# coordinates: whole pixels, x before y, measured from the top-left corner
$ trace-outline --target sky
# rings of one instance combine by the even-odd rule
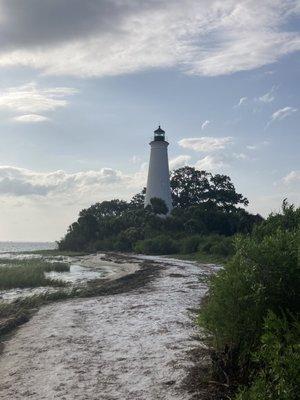
[[[278,211],[284,198],[299,206],[300,200],[300,104],[299,100],[300,78],[300,0],[26,0],[0,0],[0,241],[51,241],[60,239],[81,210],[96,202],[115,198],[128,199],[146,185],[150,140],[159,123],[166,132],[169,143],[170,170],[188,165],[211,172],[229,175],[238,191],[249,199],[249,211],[266,216],[273,211]]]

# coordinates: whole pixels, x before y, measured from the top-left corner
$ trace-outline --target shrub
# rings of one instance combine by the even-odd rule
[[[208,236],[202,236],[198,246],[198,250],[202,252],[210,254],[211,248],[214,244],[216,244],[219,239],[220,241],[220,236],[218,235],[210,235]]]
[[[95,251],[113,251],[114,249],[114,243],[112,239],[105,239],[101,240],[97,240],[94,244],[94,246],[93,246]]]
[[[227,257],[228,256],[233,254],[234,252],[233,240],[229,237],[218,235],[212,235],[208,236],[202,236],[200,242],[199,240],[198,251],[213,255],[219,255]]]
[[[152,239],[148,239],[141,241],[137,242],[134,247],[134,251],[138,253],[151,254],[159,254],[157,255],[170,254],[176,253],[179,251],[179,247],[177,243],[173,240],[167,236],[163,235],[156,237]]]
[[[285,315],[281,318],[270,312],[265,320],[263,334],[261,338],[261,346],[254,356],[254,361],[260,365],[261,367],[255,375],[251,385],[247,388],[243,388],[236,397],[236,400],[295,400],[299,398],[300,386],[300,322],[290,316],[286,319]]]
[[[267,235],[271,235],[273,232],[279,230],[277,229],[292,231],[299,230],[300,224],[300,207],[296,208],[293,204],[289,204],[285,198],[282,205],[282,213],[270,214],[267,220],[260,224],[254,227],[254,232],[255,236],[261,238]]]
[[[196,252],[198,248],[199,243],[201,239],[201,237],[199,236],[192,236],[185,238],[181,241],[180,252],[184,254],[188,254]]]
[[[132,250],[132,247],[130,242],[123,240],[116,239],[113,243],[113,249],[116,251],[127,252]]]
[[[220,237],[220,240],[218,241],[210,247],[210,253],[216,255],[227,257],[233,254],[234,250],[234,245],[233,247],[232,239],[227,237]]]
[[[230,370],[231,375],[238,375],[238,379],[242,379],[247,376],[250,363],[250,354],[257,348],[262,331],[264,318],[267,316],[268,310],[278,313],[282,310],[293,312],[297,312],[297,295],[299,287],[299,267],[297,261],[297,233],[279,230],[261,239],[254,236],[250,237],[238,237],[235,244],[236,248],[236,254],[230,262],[212,280],[209,291],[209,299],[203,307],[200,316],[200,322],[212,336],[212,343],[218,355],[217,363],[223,365],[225,369]]]

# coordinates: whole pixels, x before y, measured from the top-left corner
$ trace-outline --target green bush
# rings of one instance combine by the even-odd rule
[[[227,257],[233,254],[234,250],[232,239],[227,237],[222,238],[219,242],[218,242],[214,244],[210,247],[210,254],[218,255],[222,256]]]
[[[202,236],[198,246],[198,251],[203,252],[209,254],[211,253],[211,247],[217,243],[222,237],[218,235],[208,235],[206,236]]]
[[[111,251],[115,250],[114,247],[114,241],[111,239],[104,239],[102,240],[98,240],[94,243],[93,250],[98,251]]]
[[[293,204],[289,204],[285,198],[282,205],[282,213],[273,213],[269,215],[268,219],[264,221],[260,224],[254,226],[254,232],[255,236],[261,238],[267,235],[271,235],[275,231],[279,229],[284,230],[292,231],[299,230],[300,224],[300,207],[296,208]]]
[[[232,238],[220,235],[194,235],[182,239],[180,243],[180,253],[185,254],[189,254],[197,252],[220,256],[227,257],[233,254],[234,250],[233,242]]]
[[[296,313],[298,305],[299,277],[299,266],[297,260],[297,235],[295,231],[290,232],[279,230],[261,239],[254,236],[250,237],[238,237],[235,244],[236,248],[236,254],[233,258],[212,280],[209,291],[209,297],[200,314],[200,322],[212,336],[212,343],[219,357],[216,363],[223,364],[225,369],[230,370],[230,374],[239,375],[238,379],[242,379],[247,375],[250,364],[250,355],[257,347],[262,331],[264,318],[267,316],[268,310],[278,313],[282,310]]]
[[[208,236],[202,236],[199,242],[198,249],[198,251],[213,255],[218,255],[227,257],[228,256],[233,254],[234,252],[233,239],[230,237],[223,236],[219,235],[210,235]]]
[[[199,235],[195,236],[192,236],[182,239],[180,247],[180,252],[183,254],[190,254],[196,252],[198,248],[199,243],[201,239],[201,236],[197,236]]]
[[[263,334],[261,338],[261,345],[259,349],[255,354],[254,360],[261,367],[255,375],[251,385],[242,389],[236,397],[236,400],[295,400],[299,398],[300,388],[300,322],[290,316],[287,318],[284,316],[280,318],[273,313],[270,312],[265,320]]]
[[[125,240],[116,239],[113,243],[113,250],[123,252],[128,252],[132,250],[132,248],[131,243]]]
[[[179,250],[179,246],[177,242],[167,236],[163,235],[156,237],[152,239],[146,239],[142,241],[138,241],[135,245],[134,247],[134,251],[138,253],[149,254],[158,254],[156,255],[172,254],[177,253]]]

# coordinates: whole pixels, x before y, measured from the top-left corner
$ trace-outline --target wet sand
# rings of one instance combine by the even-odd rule
[[[44,307],[27,323],[19,328],[5,345],[0,360],[0,399],[7,400],[29,399],[36,400],[49,399],[126,400],[179,400],[191,398],[191,394],[183,388],[182,383],[188,372],[191,362],[188,352],[199,345],[199,341],[194,338],[200,333],[193,320],[196,315],[190,311],[197,308],[206,291],[206,285],[198,281],[199,277],[211,273],[215,267],[156,257],[143,257],[159,264],[160,270],[152,274],[150,262],[146,267],[151,277],[146,284],[133,285],[129,291],[122,291],[90,299],[79,299],[56,303]],[[128,265],[135,264],[140,260],[128,258]],[[132,270],[131,281],[141,272]],[[127,281],[124,274],[122,280]]]

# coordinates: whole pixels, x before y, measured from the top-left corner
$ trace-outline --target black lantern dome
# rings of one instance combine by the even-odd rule
[[[165,132],[162,128],[161,130],[161,126],[159,124],[158,130],[157,128],[154,132],[154,141],[165,141]]]

